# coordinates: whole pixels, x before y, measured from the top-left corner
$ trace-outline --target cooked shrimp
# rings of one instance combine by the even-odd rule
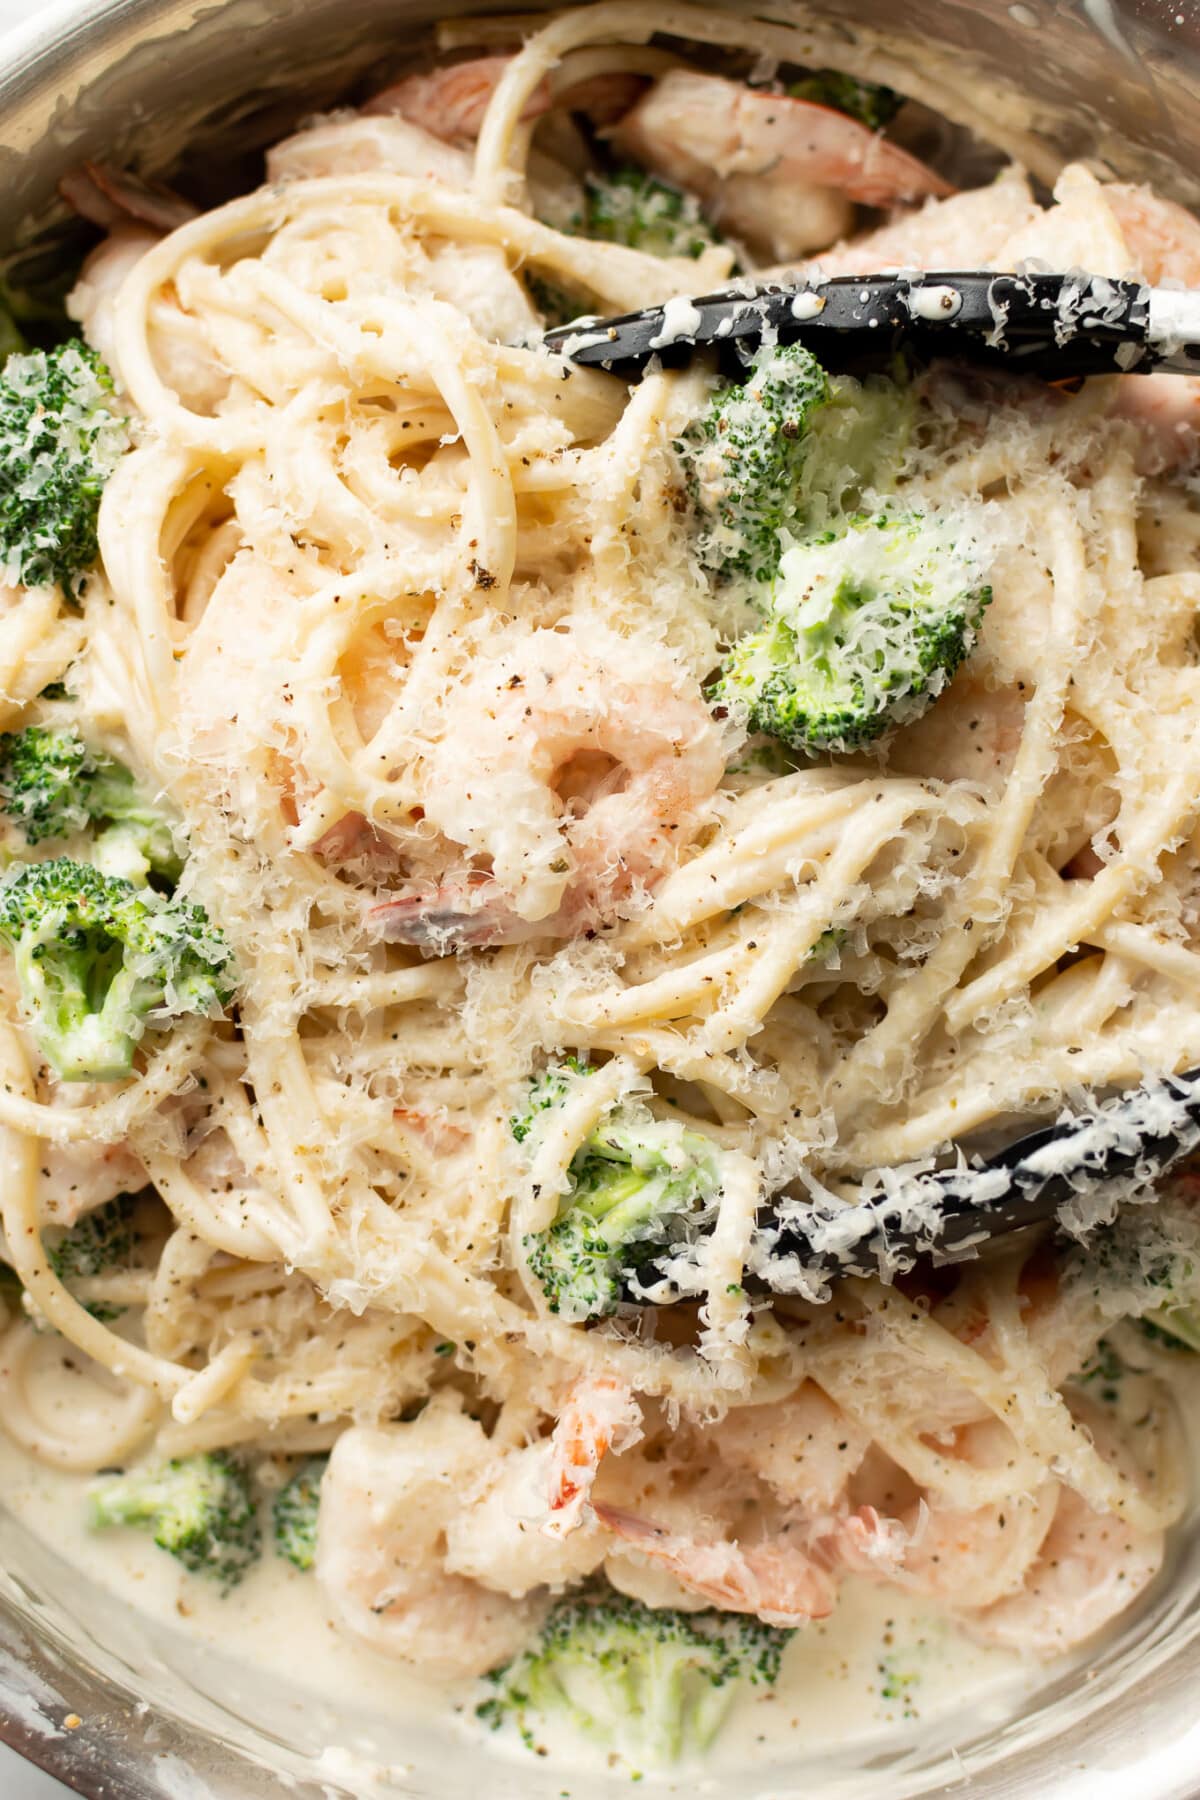
[[[511,60],[511,55],[496,54],[460,62],[406,78],[373,97],[363,109],[366,114],[396,114],[442,139],[475,141],[494,90]],[[527,101],[521,116],[528,123],[555,107],[588,113],[598,124],[621,116],[633,103],[646,83],[638,74],[620,70],[593,73],[580,80],[572,79],[569,62],[566,70],[544,78]]]
[[[584,1520],[585,1508],[602,1459],[612,1449],[619,1454],[641,1438],[641,1409],[628,1386],[612,1376],[600,1376],[577,1382],[557,1422],[552,1439],[553,1451],[549,1500],[550,1516],[542,1528],[549,1537],[561,1537],[576,1530]]]
[[[82,325],[83,334],[121,381],[121,372],[116,350],[115,317],[117,298],[133,266],[159,242],[159,234],[122,218],[84,262],[79,279],[67,300],[67,314]],[[201,326],[174,298],[164,293],[153,304],[151,340],[158,368],[185,404],[199,411],[211,411],[228,390],[229,375],[217,362]]]
[[[836,1543],[844,1566],[897,1587],[953,1606],[962,1595],[970,1593],[973,1604],[986,1605],[1017,1592],[1038,1555],[1054,1517],[1058,1494],[1057,1483],[1047,1482],[1032,1495],[1017,1495],[996,1504],[973,1509],[957,1508],[920,1500],[903,1519],[889,1519],[868,1504],[857,1509],[840,1528]]]
[[[271,182],[382,170],[415,179],[434,181],[463,190],[470,185],[472,166],[470,154],[444,140],[444,136],[398,116],[370,117],[323,119],[275,145],[267,155],[267,175]]]
[[[1122,231],[1131,254],[1132,268],[1152,285],[1171,279],[1190,287],[1200,286],[1200,221],[1185,208],[1152,192],[1148,187],[1113,182],[1103,187],[1104,196]]]
[[[132,221],[149,227],[157,233],[169,232],[197,217],[198,209],[167,187],[103,163],[88,161],[62,178],[59,183],[59,193],[81,217],[108,230]]]
[[[466,1502],[446,1524],[446,1571],[518,1600],[545,1588],[560,1589],[587,1578],[601,1566],[611,1546],[610,1536],[594,1518],[586,1518],[569,1534],[552,1534],[547,1500],[555,1479],[556,1450],[550,1438],[493,1458]]]
[[[819,1515],[836,1507],[870,1446],[870,1434],[853,1420],[812,1381],[805,1381],[793,1396],[779,1403],[734,1409],[713,1432],[722,1464],[756,1475],[784,1504],[802,1507],[810,1515]]]
[[[1142,376],[1132,376],[1119,380],[1115,414],[1139,427],[1138,473],[1155,476],[1192,465],[1200,454],[1200,378],[1180,374],[1159,373]]]
[[[842,112],[714,76],[676,68],[664,75],[613,130],[617,150],[698,196],[715,223],[746,241],[754,251],[779,261],[824,248],[848,231],[854,202],[885,207],[953,192],[948,184],[906,152]]]
[[[479,1675],[507,1660],[522,1647],[538,1624],[539,1604],[495,1592],[447,1566],[447,1531],[462,1511],[462,1495],[489,1464],[489,1442],[480,1425],[457,1410],[453,1401],[434,1399],[414,1423],[386,1428],[353,1427],[337,1439],[322,1483],[315,1570],[322,1589],[337,1618],[348,1631],[381,1652],[418,1665],[429,1676],[446,1679]]]
[[[597,626],[569,633],[537,629],[503,656],[475,661],[445,706],[441,736],[425,759],[422,801],[427,822],[473,856],[491,859],[491,875],[517,920],[579,930],[613,912],[638,884],[650,885],[667,870],[699,824],[724,770],[722,739],[696,684],[663,646],[630,644],[610,629]],[[421,943],[430,940],[430,913],[450,941],[503,941],[503,925],[482,939],[469,933],[458,940],[440,889],[419,896],[402,895],[373,915],[384,936]]]
[[[1012,270],[1030,261],[1055,269],[1082,268],[1096,274],[1119,277],[1129,272],[1130,251],[1107,197],[1109,190],[1101,185],[1090,171],[1078,164],[1070,164],[1061,172],[1053,191],[1053,204],[1028,224],[1016,231],[996,253],[996,266]]]
[[[113,229],[105,240],[87,256],[67,304],[68,315],[79,324],[87,340],[113,370],[120,371],[115,352],[115,300],[130,270],[158,241],[157,234],[143,227],[123,224]]]
[[[1008,167],[990,185],[942,199],[929,198],[921,208],[821,252],[818,268],[827,275],[863,274],[890,269],[954,269],[961,261],[963,244],[970,244],[972,261],[982,267],[993,266],[1001,247],[1042,212],[1022,172]]]
[[[983,1641],[1045,1657],[1055,1656],[1091,1637],[1130,1607],[1158,1573],[1163,1561],[1164,1533],[1138,1531],[1114,1516],[1098,1513],[1077,1493],[1065,1487],[1061,1490],[1053,1522],[1020,1591],[966,1617],[968,1629]]]
[[[786,1527],[773,1539],[742,1543],[713,1536],[703,1538],[681,1535],[653,1522],[597,1500],[593,1511],[602,1525],[642,1555],[660,1564],[688,1590],[723,1610],[755,1614],[769,1624],[795,1626],[831,1613],[836,1595],[834,1581],[802,1544],[800,1534],[789,1541]]]

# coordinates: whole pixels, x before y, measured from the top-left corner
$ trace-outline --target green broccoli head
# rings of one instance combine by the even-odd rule
[[[137,1042],[147,1026],[160,1026],[185,1013],[211,1014],[228,1003],[234,988],[231,954],[222,933],[211,924],[203,908],[105,874],[88,864],[61,859],[19,867],[0,889],[0,938],[13,949],[21,994],[41,1050],[63,1080],[116,1080],[128,1075]]]
[[[812,416],[829,402],[829,378],[812,354],[797,344],[760,356],[747,384],[718,389],[704,415],[692,425],[680,446],[692,497],[701,521],[700,553],[705,565],[725,575],[740,574],[756,580],[771,580],[779,561],[781,529],[795,516],[795,500],[809,448]]]
[[[189,1571],[215,1581],[226,1591],[236,1585],[261,1555],[261,1528],[246,1465],[225,1451],[197,1455],[102,1478],[92,1485],[89,1497],[89,1525],[94,1530],[123,1526],[150,1529],[155,1543],[178,1559]]]
[[[660,257],[698,258],[709,248],[722,241],[707,222],[695,196],[667,184],[637,166],[628,165],[607,174],[592,173],[585,177],[585,205],[582,213],[573,223],[573,229],[580,235],[629,247]]]
[[[19,823],[29,844],[36,844],[48,838],[69,836],[86,828],[93,819],[87,790],[94,762],[81,738],[72,729],[32,726],[19,732],[0,734],[0,802],[7,813]]]
[[[713,1213],[721,1190],[719,1155],[709,1140],[677,1123],[656,1120],[644,1105],[626,1102],[610,1110],[575,1153],[569,1168],[569,1184],[551,1226],[524,1239],[530,1271],[541,1286],[551,1312],[575,1323],[610,1315],[620,1302],[624,1277],[654,1260],[679,1241],[693,1237]],[[586,1064],[555,1064],[531,1084],[528,1110],[510,1121],[514,1136],[532,1148],[548,1111],[566,1098],[575,1080],[592,1073]]]
[[[842,531],[791,546],[782,557],[778,578],[763,605],[765,623],[733,645],[711,694],[719,702],[743,712],[753,729],[775,735],[794,749],[810,752],[854,749],[923,712],[966,658],[991,593],[978,579],[978,557],[969,543],[956,544],[949,526],[924,514],[882,514],[849,518]]]
[[[539,1115],[561,1103],[573,1089],[573,1078],[588,1075],[594,1072],[592,1066],[571,1055],[549,1066],[530,1081],[524,1110],[510,1118],[510,1129],[515,1140],[521,1144],[535,1131],[539,1123]]]
[[[553,1609],[535,1645],[489,1678],[496,1690],[476,1711],[495,1729],[511,1718],[529,1746],[535,1748],[534,1723],[555,1715],[566,1718],[578,1730],[656,1765],[673,1762],[686,1750],[701,1750],[712,1741],[742,1685],[772,1686],[778,1679],[782,1655],[793,1632],[765,1625],[752,1616],[713,1611],[691,1613],[651,1608],[603,1587],[565,1598]]]
[[[800,345],[764,348],[754,358],[747,383],[721,386],[678,444],[698,529],[697,544],[702,564],[724,581],[737,577],[766,584],[777,576],[785,534],[824,530],[868,491],[884,491],[894,483],[909,431],[911,404],[909,393],[894,381],[878,377],[865,384],[848,377],[830,378],[812,354]]]
[[[81,341],[72,340],[49,351],[10,355],[0,371],[0,564],[7,579],[29,586],[56,585],[76,597],[98,555],[97,521],[103,487],[130,443],[127,421],[112,407],[113,379],[99,357]]]
[[[273,1508],[274,1539],[277,1553],[302,1570],[311,1570],[315,1557],[321,1480],[328,1462],[327,1456],[309,1458],[291,1477],[275,1497]]]
[[[144,798],[129,771],[116,760],[89,748],[73,728],[33,725],[19,732],[0,735],[0,806],[18,822],[29,844],[76,834],[92,826],[99,828],[94,859],[103,872],[141,881],[151,872],[174,882],[183,867],[167,817]]]
[[[85,1280],[127,1267],[131,1260],[137,1239],[134,1223],[137,1196],[123,1193],[86,1214],[71,1227],[60,1231],[49,1229],[44,1235],[48,1261],[58,1278],[69,1287],[78,1280]],[[123,1308],[94,1300],[85,1307],[95,1317],[106,1322],[119,1317]]]
[[[136,1239],[133,1221],[137,1200],[135,1195],[123,1193],[86,1214],[63,1232],[48,1248],[48,1259],[59,1278],[64,1281],[94,1277],[128,1264]]]
[[[831,69],[820,69],[787,86],[787,92],[791,97],[843,112],[873,130],[880,130],[894,118],[904,103],[904,96],[889,87],[860,80],[843,72]]]

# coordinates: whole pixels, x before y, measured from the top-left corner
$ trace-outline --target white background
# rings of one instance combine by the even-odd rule
[[[0,1800],[66,1800],[68,1789],[27,1764],[0,1744]],[[14,25],[31,21],[43,10],[36,0],[0,0],[0,32],[6,32]],[[3,41],[0,37],[0,58],[4,52]]]

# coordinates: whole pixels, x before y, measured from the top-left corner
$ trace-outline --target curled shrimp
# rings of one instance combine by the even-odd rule
[[[663,646],[631,644],[605,627],[569,633],[538,628],[502,657],[474,662],[444,706],[441,735],[425,758],[422,800],[426,821],[451,843],[491,865],[460,878],[458,892],[468,902],[474,890],[482,904],[447,907],[445,883],[400,896],[372,911],[381,936],[420,945],[510,941],[535,923],[544,934],[569,935],[611,915],[638,885],[651,886],[673,863],[678,850],[696,832],[725,768],[722,737],[696,684]]]
[[[59,193],[79,216],[107,230],[133,222],[148,227],[157,233],[169,232],[198,216],[197,208],[167,187],[103,163],[88,161],[63,177],[59,184]]]
[[[539,1623],[540,1603],[490,1589],[480,1580],[453,1567],[447,1534],[460,1523],[468,1495],[494,1460],[486,1434],[448,1398],[434,1399],[414,1423],[386,1428],[352,1427],[337,1439],[322,1483],[315,1570],[325,1596],[342,1628],[387,1655],[419,1665],[425,1673],[445,1679],[480,1675],[519,1652]]]
[[[592,1508],[599,1523],[632,1549],[661,1566],[690,1593],[723,1610],[755,1614],[769,1625],[796,1626],[831,1613],[837,1595],[832,1575],[813,1558],[800,1532],[790,1539],[785,1525],[773,1538],[741,1542],[714,1535],[683,1534],[602,1501],[595,1501]]]
[[[1049,1481],[1032,1496],[1020,1495],[972,1510],[919,1501],[905,1519],[888,1518],[871,1505],[860,1506],[843,1524],[837,1541],[844,1566],[905,1590],[950,1604],[969,1593],[973,1603],[985,1606],[1018,1590],[1041,1550],[1055,1512],[1058,1484]]]
[[[602,1460],[611,1449],[618,1453],[633,1446],[641,1437],[642,1411],[628,1386],[611,1375],[578,1381],[571,1393],[553,1431],[549,1515],[542,1528],[547,1537],[562,1537],[578,1529],[583,1522],[585,1507]]]
[[[1060,1492],[1054,1518],[1036,1559],[1031,1563],[1020,1590],[971,1615],[965,1620],[972,1634],[986,1642],[1047,1657],[1058,1655],[1091,1637],[1128,1609],[1161,1569],[1164,1550],[1164,1533],[1138,1531],[1117,1517],[1097,1512],[1074,1490],[1064,1487]]]
[[[698,196],[715,224],[745,240],[756,251],[779,261],[824,248],[845,234],[852,220],[852,202],[884,207],[952,193],[951,186],[905,151],[847,115],[830,108],[683,68],[668,71],[617,124],[611,136],[618,151]]]
[[[404,78],[366,102],[364,114],[396,114],[443,140],[474,140],[478,135],[486,109],[500,79],[512,59],[511,55],[499,54],[470,59]],[[544,77],[527,101],[520,117],[530,123],[554,108],[585,112],[600,124],[627,112],[645,85],[644,78],[621,69],[590,74],[582,79],[572,79],[569,62],[566,71]]]

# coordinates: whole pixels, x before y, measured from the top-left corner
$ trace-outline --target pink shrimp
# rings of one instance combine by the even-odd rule
[[[849,1569],[897,1587],[951,1604],[968,1593],[974,1605],[988,1605],[1018,1590],[1041,1549],[1054,1515],[1057,1486],[1049,1482],[1033,1496],[1018,1495],[996,1504],[969,1510],[920,1501],[901,1519],[887,1518],[870,1505],[860,1507],[840,1526],[836,1542],[842,1563]]]
[[[824,248],[846,233],[852,217],[851,202],[884,207],[952,193],[951,185],[896,145],[840,111],[710,75],[677,68],[665,74],[612,131],[617,150],[698,196],[713,220],[767,256],[782,260]]]
[[[847,1484],[862,1462],[871,1444],[870,1434],[847,1415],[813,1381],[807,1381],[785,1402],[734,1408],[715,1430],[716,1446],[723,1466],[749,1472],[764,1482],[782,1504],[801,1507],[809,1516],[827,1513],[839,1505]]]
[[[510,55],[498,54],[468,60],[407,77],[373,97],[362,110],[367,114],[395,114],[444,140],[475,140],[496,85],[512,59]],[[547,76],[537,86],[520,115],[525,123],[539,118],[554,107],[586,112],[599,124],[619,117],[630,108],[645,84],[643,77],[616,69],[577,81]]]
[[[610,916],[639,885],[650,886],[673,864],[677,852],[699,828],[724,769],[723,740],[696,684],[667,648],[652,644],[632,645],[609,628],[596,625],[567,632],[539,629],[526,633],[502,656],[476,660],[446,700],[439,738],[426,755],[422,801],[426,821],[471,857],[489,861],[492,871],[460,869],[450,876],[451,905],[445,880],[396,897],[370,914],[382,936],[435,949],[509,941],[530,935],[569,935]]]
[[[1050,1658],[1090,1638],[1130,1607],[1159,1571],[1165,1550],[1162,1531],[1138,1532],[1118,1518],[1095,1511],[1077,1492],[1063,1487],[1052,1524],[1019,1592],[1003,1598],[966,1619],[972,1634],[989,1643]]]
[[[782,1531],[772,1542],[742,1543],[716,1537],[696,1538],[680,1534],[600,1501],[592,1503],[595,1517],[608,1531],[669,1572],[686,1589],[724,1610],[755,1614],[767,1623],[789,1627],[827,1616],[833,1609],[837,1591],[832,1577],[797,1540],[789,1542]]]
[[[552,1437],[553,1450],[549,1501],[550,1515],[541,1530],[549,1537],[564,1537],[580,1525],[601,1462],[610,1449],[619,1454],[641,1439],[642,1411],[628,1386],[613,1376],[601,1376],[576,1383],[558,1419]]]
[[[169,232],[198,216],[198,209],[167,187],[103,163],[88,161],[66,175],[59,182],[59,193],[80,216],[107,230],[135,221],[159,232]]]

